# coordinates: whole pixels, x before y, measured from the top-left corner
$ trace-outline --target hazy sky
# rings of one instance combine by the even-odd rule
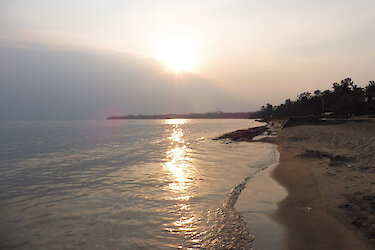
[[[0,119],[55,119],[100,118],[107,115],[144,113],[201,112],[220,110],[229,111],[244,111],[255,110],[267,102],[278,104],[288,98],[293,98],[302,91],[331,88],[332,83],[351,76],[362,87],[375,78],[375,0],[334,0],[236,1],[232,0],[180,1],[68,0],[61,1],[43,0],[0,0]],[[187,72],[174,70],[178,65]]]

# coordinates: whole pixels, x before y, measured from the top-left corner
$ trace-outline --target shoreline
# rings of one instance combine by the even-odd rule
[[[279,161],[268,178],[271,178],[288,191],[286,197],[279,196],[278,208],[270,217],[284,228],[283,240],[280,246],[274,248],[279,249],[375,249],[375,165],[375,155],[371,152],[375,151],[375,122],[372,118],[363,120],[350,120],[342,123],[322,124],[301,124],[285,127],[277,123],[270,127],[267,134],[277,131],[277,137],[261,136],[253,139],[253,131],[236,131],[220,137],[237,141],[262,142],[275,144],[280,155]],[[258,238],[255,233],[255,243]],[[251,220],[248,221],[251,228]],[[251,196],[246,196],[251,200]]]
[[[286,230],[286,236],[285,236],[282,249],[354,249],[358,250],[363,249],[371,249],[367,243],[352,230],[341,223],[335,216],[328,212],[329,202],[319,189],[316,180],[311,171],[311,162],[303,159],[298,159],[281,145],[279,145],[280,158],[279,163],[273,170],[272,177],[289,192],[287,197],[278,203],[278,209],[273,217],[276,221],[283,225]]]
[[[280,164],[275,168],[274,178],[288,190],[289,196],[279,204],[279,213],[274,217],[285,225],[288,230],[286,243],[289,243],[290,249],[299,249],[296,246],[298,238],[304,237],[304,241],[315,244],[309,240],[313,237],[318,241],[322,241],[322,245],[314,249],[375,249],[375,168],[374,164],[375,160],[375,121],[370,119],[365,121],[349,121],[342,124],[322,125],[304,125],[284,128],[279,130],[276,138],[267,141],[279,144]],[[308,214],[318,222],[308,220],[306,211],[300,212],[303,207],[310,210]],[[311,235],[303,235],[303,231],[309,232],[305,225],[309,225]],[[315,231],[323,235],[314,235]],[[325,239],[324,235],[332,235]],[[341,242],[347,242],[344,247]],[[333,247],[326,247],[329,243]],[[326,232],[326,228],[332,228]]]
[[[241,193],[235,207],[241,214],[248,225],[251,232],[255,237],[252,244],[254,250],[279,250],[283,242],[283,238],[285,234],[285,227],[278,222],[274,220],[273,215],[278,209],[278,203],[287,196],[287,191],[272,177],[272,173],[279,163],[278,162],[271,165],[259,173],[247,183],[246,188]]]

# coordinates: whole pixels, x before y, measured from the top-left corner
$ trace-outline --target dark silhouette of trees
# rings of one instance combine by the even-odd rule
[[[267,103],[266,106],[262,106],[261,108],[261,112],[267,117],[272,116],[274,111],[274,110],[273,106],[269,103]]]
[[[368,105],[367,108],[369,113],[375,113],[375,81],[370,81],[369,85],[365,87],[365,99]]]
[[[268,103],[264,106],[259,111],[255,113],[255,116],[264,118],[271,117],[309,116],[318,117],[325,112],[331,112],[338,116],[347,117],[354,115],[360,115],[372,113],[375,113],[375,81],[370,81],[369,85],[364,88],[359,87],[353,82],[351,78],[347,78],[338,83],[333,83],[332,90],[315,90],[313,94],[309,92],[304,92],[298,95],[295,101],[288,99],[282,104],[278,106],[273,106]]]

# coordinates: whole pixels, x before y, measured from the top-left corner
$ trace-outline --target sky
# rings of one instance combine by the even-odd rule
[[[217,111],[255,111],[268,102],[277,105],[289,98],[294,99],[300,92],[329,89],[333,83],[349,77],[362,87],[375,78],[375,0],[313,0],[309,1],[243,0],[187,1],[165,0],[161,1],[85,0],[66,0],[62,1],[42,0],[0,0],[0,119],[99,119],[110,115],[183,113]]]

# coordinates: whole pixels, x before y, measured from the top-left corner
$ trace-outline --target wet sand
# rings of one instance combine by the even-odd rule
[[[248,182],[246,188],[241,193],[235,207],[241,214],[248,225],[251,232],[255,237],[252,245],[255,250],[278,250],[282,249],[281,245],[283,244],[283,237],[285,234],[285,228],[272,218],[274,213],[278,210],[278,203],[287,196],[287,191],[277,182],[271,176],[277,164],[274,164],[258,174]]]
[[[279,208],[273,217],[285,227],[287,232],[281,249],[375,249],[375,165],[375,157],[373,153],[375,149],[375,122],[350,122],[345,124],[333,125],[306,125],[286,128],[279,131],[276,140],[279,145],[280,162],[273,172],[274,178],[288,190],[288,197],[279,203]]]
[[[335,216],[328,212],[329,203],[325,197],[318,188],[316,181],[311,171],[311,165],[308,161],[295,158],[293,154],[279,147],[280,153],[280,163],[274,171],[273,175],[276,180],[288,190],[288,197],[279,203],[279,208],[274,216],[275,220],[284,225],[287,231],[283,246],[279,249],[363,249],[370,249],[355,233],[337,220]]]

